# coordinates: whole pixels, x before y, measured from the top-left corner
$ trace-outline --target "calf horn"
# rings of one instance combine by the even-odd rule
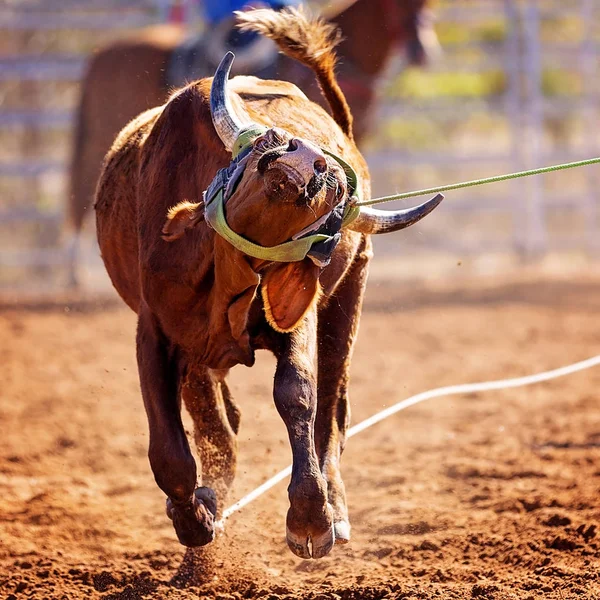
[[[443,194],[437,194],[435,197],[415,207],[407,209],[395,211],[385,211],[372,208],[368,206],[362,206],[358,217],[348,225],[348,229],[362,233],[369,234],[378,234],[395,232],[410,226],[416,223],[435,209],[444,198]]]
[[[240,115],[236,113],[230,98],[228,91],[228,80],[230,71],[235,55],[231,52],[227,52],[221,61],[215,72],[211,88],[210,99],[210,105],[211,115],[214,127],[219,137],[227,149],[231,151],[241,131],[253,125],[247,114]]]

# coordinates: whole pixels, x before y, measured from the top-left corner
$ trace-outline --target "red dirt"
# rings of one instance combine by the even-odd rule
[[[134,360],[134,315],[118,304],[97,307],[87,302],[49,303],[26,307],[5,305],[0,313],[0,359],[2,366],[0,421],[0,598],[128,599],[145,598],[317,598],[338,599],[419,598],[547,599],[600,598],[600,415],[598,400],[600,368],[527,388],[435,400],[407,410],[350,441],[343,462],[353,528],[353,541],[322,560],[303,561],[291,555],[284,542],[285,485],[279,486],[232,518],[212,552],[214,571],[202,573],[199,556],[186,558],[164,513],[164,498],[154,483],[146,458],[147,433]],[[353,365],[352,396],[354,423],[403,397],[441,385],[524,375],[580,360],[598,353],[600,280],[495,282],[484,288],[465,284],[436,289],[396,283],[371,285]],[[255,369],[236,368],[233,373],[233,390],[243,410],[239,474],[230,498],[234,500],[287,464],[290,453],[284,430],[271,400],[272,357],[261,355]]]

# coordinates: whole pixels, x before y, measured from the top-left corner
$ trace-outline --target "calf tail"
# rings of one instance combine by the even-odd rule
[[[241,31],[255,31],[273,40],[283,53],[311,68],[315,73],[323,94],[329,105],[334,119],[349,138],[353,139],[352,126],[352,116],[345,97],[337,82],[335,75],[336,55],[334,49],[341,39],[340,31],[334,26],[318,18],[310,18],[303,9],[287,8],[277,12],[265,9],[236,13]]]

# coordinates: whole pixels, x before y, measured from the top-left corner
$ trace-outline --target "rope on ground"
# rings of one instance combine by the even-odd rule
[[[525,171],[479,179],[459,183],[451,184],[415,191],[391,195],[364,201],[357,203],[357,206],[365,206],[410,198],[418,196],[436,194],[442,192],[510,180],[535,175],[558,171],[600,163],[600,157],[534,169]]]
[[[445,396],[459,395],[496,390],[500,390],[526,386],[547,381],[568,375],[600,365],[600,355],[566,366],[532,375],[515,378],[467,384],[463,384],[441,387],[420,393],[397,403],[373,415],[349,429],[347,433],[348,438],[352,437],[405,409],[428,400]],[[272,477],[257,488],[226,509],[219,523],[221,527],[229,517],[249,504],[265,493],[291,474],[292,469],[290,465]]]

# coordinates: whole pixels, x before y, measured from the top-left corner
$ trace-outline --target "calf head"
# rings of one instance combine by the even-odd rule
[[[277,331],[291,331],[318,299],[319,291],[318,280],[321,268],[329,262],[330,255],[339,240],[345,202],[349,199],[345,172],[337,161],[308,140],[293,136],[284,130],[275,127],[268,130],[254,141],[247,157],[247,166],[235,191],[227,201],[227,222],[237,232],[243,232],[244,237],[265,248],[271,249],[313,238],[320,233],[324,239],[306,247],[306,257],[290,262],[254,262],[261,275],[261,290],[268,321]]]
[[[334,209],[348,200],[348,189],[345,172],[337,161],[308,140],[293,136],[285,130],[275,127],[267,130],[255,139],[242,160],[243,170],[240,180],[235,182],[235,188],[226,202],[227,220],[231,227],[261,246],[272,247],[301,237],[317,230],[331,216]]]
[[[345,172],[337,161],[308,140],[293,136],[284,130],[276,127],[268,130],[254,141],[247,157],[248,163],[241,180],[232,196],[227,201],[227,221],[233,229],[262,247],[273,248],[321,235],[324,239],[306,247],[307,253],[303,259],[291,262],[255,263],[261,275],[261,290],[268,321],[278,331],[292,331],[319,297],[318,280],[321,268],[328,264],[331,253],[339,241],[345,203],[349,198]]]
[[[211,112],[215,129],[225,146],[241,159],[228,184],[226,206],[228,226],[246,239],[266,250],[265,255],[260,251],[253,255],[251,249],[241,248],[254,258],[253,266],[261,275],[261,290],[269,322],[278,331],[293,330],[318,298],[320,268],[325,266],[339,239],[344,207],[349,195],[345,172],[338,162],[309,140],[295,136],[278,127],[266,128],[251,122],[240,106],[235,108],[227,88],[228,72],[233,56],[226,56],[214,77],[211,93]],[[235,174],[241,164],[243,172]]]

